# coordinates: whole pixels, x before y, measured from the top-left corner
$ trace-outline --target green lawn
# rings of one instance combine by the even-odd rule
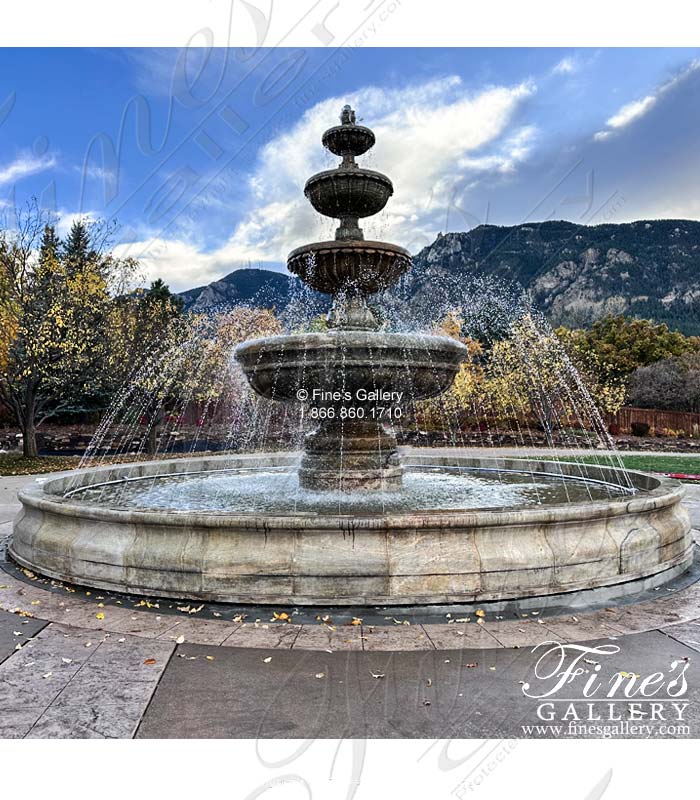
[[[81,457],[75,456],[40,456],[36,458],[25,458],[20,454],[0,454],[0,475],[24,475],[53,472],[72,469],[78,466]],[[662,454],[654,455],[626,455],[621,452],[620,456],[625,468],[649,472],[700,474],[700,456],[689,456]],[[573,460],[602,465],[610,463],[608,457],[602,456],[590,456],[549,458],[555,460]],[[129,456],[118,459],[105,459],[105,463],[109,461],[128,461]]]
[[[673,454],[643,455],[626,455],[620,452],[620,457],[625,468],[647,472],[673,473],[700,474],[700,456],[686,456]],[[609,464],[614,465],[607,456],[587,456],[575,457],[576,461],[605,465]],[[570,457],[563,457],[559,460],[574,460]]]

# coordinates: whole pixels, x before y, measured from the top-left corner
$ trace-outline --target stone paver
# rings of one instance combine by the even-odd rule
[[[693,649],[700,653],[700,620],[695,622],[685,623],[665,628],[663,632],[667,635]]]
[[[202,644],[220,645],[239,628],[241,623],[236,623],[205,619],[197,620],[184,618],[186,619],[176,619],[173,626],[156,638],[160,640],[175,642],[182,637],[188,642]]]
[[[262,623],[257,625],[253,623],[242,623],[223,643],[223,647],[248,647],[271,648],[291,649],[300,632],[302,626],[293,624],[277,623]]]
[[[501,646],[500,642],[489,631],[486,626],[469,623],[455,623],[449,624],[424,624],[423,628],[435,648],[439,649],[488,648],[496,648]]]
[[[173,658],[154,695],[138,731],[138,737],[261,737],[302,738],[349,737],[492,738],[524,736],[521,726],[542,723],[536,716],[537,701],[523,695],[522,682],[534,681],[533,668],[540,653],[529,648],[480,650],[476,649],[390,652],[263,650],[182,645]],[[606,678],[622,670],[646,676],[657,671],[668,673],[672,661],[694,655],[694,650],[656,631],[595,643],[620,646],[620,653],[593,657],[603,667]],[[691,660],[686,669],[689,691],[683,699],[691,704],[687,714],[692,736],[700,734],[700,717],[697,711],[700,697],[700,665]],[[629,699],[624,696],[616,708],[628,719]],[[553,731],[532,731],[528,736],[558,736]],[[598,700],[594,707],[601,712],[607,704]]]
[[[433,644],[422,625],[368,626],[362,625],[362,635],[364,650],[368,651],[377,650],[397,651],[406,650],[427,650],[435,648]]]
[[[333,628],[324,624],[312,625],[303,625],[293,645],[294,649],[327,650],[362,650],[362,626],[343,625]]]
[[[120,637],[121,641],[113,634],[50,624],[21,649],[0,664],[0,716],[4,719],[0,730],[5,737],[95,738],[132,737],[173,650],[173,644]]]
[[[578,616],[574,614],[567,617],[546,618],[546,627],[557,639],[568,642],[583,641],[608,637],[617,637],[621,635],[621,630],[610,623],[605,612],[602,611],[586,615]]]
[[[9,613],[4,611],[0,611],[0,663],[14,653],[19,645],[23,645],[30,639],[37,635],[48,623],[40,620],[19,617],[19,615]]]

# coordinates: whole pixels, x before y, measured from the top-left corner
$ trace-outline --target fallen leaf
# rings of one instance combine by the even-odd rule
[[[385,678],[385,674],[383,673],[375,673],[370,671],[371,676],[376,679],[380,679]]]
[[[123,643],[127,640],[124,638],[119,638],[118,641],[119,643]]]
[[[486,616],[486,612],[481,609],[477,609],[474,614],[478,617],[482,618]]]
[[[153,665],[157,663],[156,659],[154,658],[149,658],[145,660],[144,660],[143,664],[146,665]]]
[[[353,617],[352,622],[351,620],[350,625],[357,626],[362,624],[362,618]]]
[[[177,644],[183,644],[185,641],[185,637],[184,635],[180,635],[175,640]]]
[[[53,673],[52,672],[48,672],[48,673],[42,675],[42,678],[46,679],[51,677]]]
[[[96,614],[96,618],[99,620],[104,620],[105,618],[105,614],[101,612]]]
[[[65,657],[61,659],[63,663],[69,664],[72,663],[73,660],[69,658],[65,658]]]
[[[280,620],[285,621],[290,619],[289,615],[285,612],[277,613],[278,612],[273,612],[273,618],[276,620]]]
[[[321,672],[320,673],[316,673],[315,676],[317,679],[321,679],[325,677],[325,673]]]
[[[207,655],[205,656],[206,660],[211,661],[215,660],[215,657],[210,655]]]
[[[269,656],[263,659],[263,663],[270,663],[272,659],[273,658]]]

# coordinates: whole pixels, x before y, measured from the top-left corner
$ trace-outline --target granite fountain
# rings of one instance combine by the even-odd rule
[[[23,507],[15,523],[9,553],[18,564],[44,575],[76,584],[143,595],[253,604],[360,605],[456,604],[541,598],[598,589],[660,585],[686,570],[692,561],[689,518],[681,503],[683,486],[673,481],[608,465],[542,460],[526,453],[514,458],[452,449],[397,448],[396,429],[407,404],[439,396],[449,389],[468,351],[457,339],[421,332],[393,332],[379,319],[374,296],[390,288],[412,266],[409,253],[397,245],[365,239],[359,221],[382,211],[394,191],[389,177],[356,163],[376,143],[373,131],[357,122],[354,110],[344,107],[339,124],[323,133],[322,144],[342,161],[337,167],[312,175],[303,191],[316,211],[340,221],[333,240],[302,245],[289,253],[288,268],[308,286],[333,298],[325,329],[250,340],[237,347],[235,357],[255,393],[281,409],[299,405],[308,428],[301,452],[264,452],[181,458],[92,467],[38,482],[18,494]]]

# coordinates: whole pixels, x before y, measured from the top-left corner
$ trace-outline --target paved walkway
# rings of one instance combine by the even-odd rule
[[[138,604],[139,600],[110,602],[102,595],[17,575],[12,570],[0,574],[0,736],[6,737],[412,737],[469,737],[568,736],[567,729],[523,729],[543,722],[537,715],[538,701],[523,694],[524,685],[540,683],[534,669],[543,649],[532,650],[543,641],[584,642],[589,649],[603,646],[616,652],[588,653],[581,666],[588,674],[647,676],[657,672],[671,680],[682,669],[688,686],[681,728],[661,731],[666,722],[642,702],[640,712],[629,697],[618,701],[614,711],[623,718],[613,736],[700,736],[700,583],[634,604],[575,614],[511,613],[436,624],[336,625],[331,619],[300,625],[265,616],[255,620],[241,618],[199,619],[197,607],[187,604],[168,609]],[[10,534],[17,488],[33,477],[0,478],[0,538]],[[696,527],[700,527],[700,487],[689,487],[687,503]],[[605,716],[610,702],[595,701],[595,714]],[[651,725],[640,733],[625,728],[621,722]],[[573,735],[602,735],[580,730]]]

